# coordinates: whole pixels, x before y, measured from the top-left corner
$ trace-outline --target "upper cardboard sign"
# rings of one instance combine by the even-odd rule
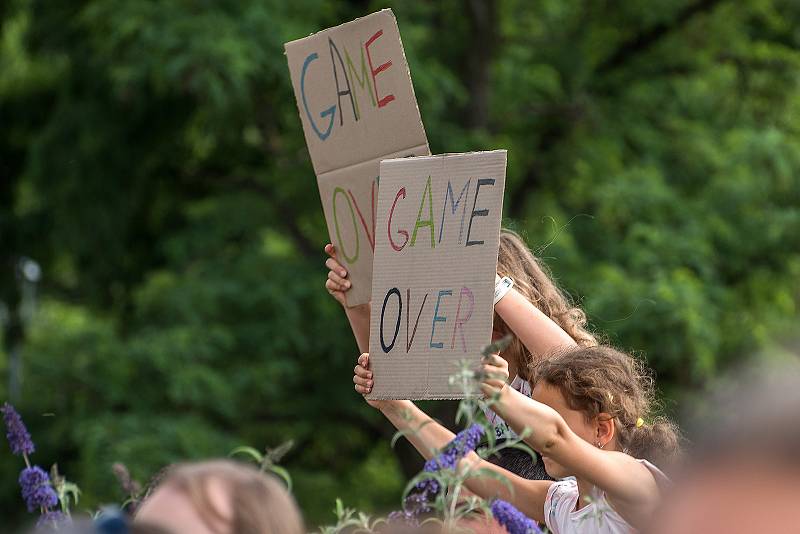
[[[449,377],[458,371],[457,363],[464,359],[479,360],[481,349],[490,342],[493,316],[493,297],[505,180],[506,150],[384,160],[380,166],[381,181],[377,206],[370,339],[370,360],[375,382],[369,399],[435,399],[458,398],[461,393],[448,384]]]
[[[285,48],[294,89],[307,143],[315,172],[321,174],[407,149],[427,144],[396,20],[390,8],[285,44]]]
[[[347,294],[347,304],[351,306],[369,301],[370,293],[379,161],[388,157],[429,154],[428,145],[417,104],[395,17],[391,10],[386,9],[367,16],[286,44],[285,49],[298,108],[313,166],[317,177],[331,241],[337,249],[339,259],[349,271],[352,288]]]

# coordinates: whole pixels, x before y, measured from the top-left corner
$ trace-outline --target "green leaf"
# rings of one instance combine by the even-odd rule
[[[61,493],[68,498],[72,499],[75,505],[78,504],[81,491],[77,484],[70,482],[64,481],[61,487],[62,487]]]
[[[241,454],[251,457],[256,463],[261,464],[264,460],[264,456],[261,452],[254,448],[249,446],[241,446],[234,449],[229,453],[229,457],[232,457]]]
[[[280,466],[276,465],[272,465],[268,467],[269,471],[270,471],[281,477],[285,482],[287,486],[288,491],[292,493],[292,479],[290,473],[284,468]]]
[[[500,352],[509,346],[513,339],[513,335],[509,334],[502,338],[485,346],[482,350],[481,353],[484,358],[496,353]]]

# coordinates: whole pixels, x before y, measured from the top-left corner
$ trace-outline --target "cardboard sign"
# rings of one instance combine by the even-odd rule
[[[458,371],[457,363],[464,359],[479,360],[481,349],[492,339],[493,299],[505,180],[506,150],[385,160],[380,165],[381,186],[378,198],[370,340],[370,360],[374,378],[374,387],[368,399],[458,399],[462,393],[448,385],[448,378]]]
[[[418,108],[395,17],[390,9],[385,10],[286,44],[285,49],[295,95],[310,155],[317,179],[330,238],[337,250],[339,260],[348,269],[352,287],[346,294],[348,307],[370,301],[372,265],[375,236],[375,219],[380,161],[387,158],[429,154],[428,144]]]

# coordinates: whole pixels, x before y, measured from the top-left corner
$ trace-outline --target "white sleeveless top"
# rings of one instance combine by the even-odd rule
[[[568,477],[552,484],[548,491],[544,506],[544,514],[546,526],[554,534],[634,534],[639,532],[628,524],[611,506],[606,499],[605,493],[595,488],[589,498],[590,502],[580,509],[576,510],[579,493],[577,483],[574,477]],[[639,460],[648,468],[653,475],[659,488],[666,488],[669,484],[669,480],[665,474],[654,465],[646,460]]]
[[[497,439],[507,439],[517,437],[517,435],[502,418],[493,411],[487,408],[485,414],[489,422],[494,428]],[[509,384],[509,386],[527,397],[531,397],[531,388],[529,382],[516,375],[514,379]]]

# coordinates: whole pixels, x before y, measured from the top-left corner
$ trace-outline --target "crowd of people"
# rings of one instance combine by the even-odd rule
[[[512,338],[506,349],[483,358],[475,375],[484,396],[494,399],[486,414],[499,440],[521,437],[538,455],[503,454],[485,459],[468,450],[459,460],[461,466],[501,475],[473,477],[466,481],[467,490],[487,501],[503,499],[543,528],[557,534],[687,533],[800,532],[800,514],[792,504],[800,495],[800,387],[800,377],[794,367],[782,368],[779,382],[748,372],[745,387],[712,403],[716,424],[704,427],[686,455],[680,430],[658,410],[653,376],[640,358],[602,343],[588,329],[585,312],[572,304],[517,233],[502,230],[496,282],[507,289],[496,293],[493,339]],[[295,501],[278,480],[253,467],[225,460],[170,466],[137,508],[132,521],[109,512],[93,522],[74,521],[66,532],[153,534],[302,534],[305,526]],[[356,392],[367,396],[377,379],[370,370],[369,343],[370,304],[345,307],[345,295],[351,285],[333,246],[328,244],[326,289],[342,304],[361,352],[355,363],[353,381]],[[428,459],[453,441],[455,435],[409,400],[368,400]],[[502,532],[498,524],[489,518],[465,525],[477,532]],[[415,532],[408,524],[402,532]]]

